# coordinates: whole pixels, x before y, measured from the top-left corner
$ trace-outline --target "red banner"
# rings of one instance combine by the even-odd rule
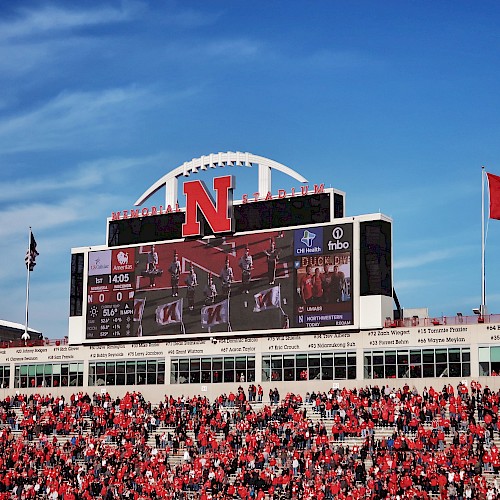
[[[489,185],[489,195],[490,213],[489,217],[492,219],[496,219],[500,220],[500,176],[495,175],[487,173]]]

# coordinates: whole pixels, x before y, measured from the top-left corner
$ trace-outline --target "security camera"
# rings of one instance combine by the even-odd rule
[[[481,312],[479,308],[473,308],[472,310],[474,314],[479,315],[481,314]]]

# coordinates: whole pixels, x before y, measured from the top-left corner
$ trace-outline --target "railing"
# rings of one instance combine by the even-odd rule
[[[465,316],[458,314],[454,316],[441,316],[429,318],[420,318],[416,316],[399,320],[386,319],[385,326],[387,328],[415,327],[419,326],[424,327],[434,327],[447,325],[456,326],[462,326],[486,323],[500,323],[500,314]]]
[[[385,328],[433,327],[445,326],[462,326],[478,324],[500,323],[500,314],[465,316],[458,314],[454,316],[442,316],[430,318],[421,318],[417,317],[407,318],[400,320],[394,320],[387,318],[385,322]],[[26,347],[49,346],[58,346],[68,344],[68,337],[61,339],[31,339],[26,341],[19,339],[7,341],[0,341],[0,349]]]
[[[30,339],[25,341],[21,339],[0,341],[0,349],[9,348],[29,347],[44,346],[55,346],[64,345],[68,344],[68,338],[66,337],[63,339]]]

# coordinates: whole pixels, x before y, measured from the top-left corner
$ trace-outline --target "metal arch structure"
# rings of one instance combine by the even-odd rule
[[[178,180],[181,176],[188,177],[192,174],[196,174],[202,171],[219,167],[243,167],[250,168],[256,165],[258,166],[258,192],[264,195],[271,191],[271,170],[277,170],[293,178],[302,183],[308,183],[307,179],[294,170],[273,160],[246,152],[219,152],[219,153],[202,156],[185,163],[175,168],[160,178],[141,195],[135,203],[135,206],[139,206],[145,203],[146,200],[164,186],[166,192],[165,203],[165,207],[171,206],[174,207],[178,200]]]

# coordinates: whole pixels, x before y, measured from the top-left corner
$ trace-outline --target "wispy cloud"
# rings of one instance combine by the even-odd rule
[[[216,35],[209,40],[201,39],[203,40],[196,39],[176,41],[165,44],[157,51],[157,57],[170,63],[186,65],[186,61],[190,61],[190,65],[207,64],[224,64],[228,63],[235,64],[246,64],[249,60],[253,60],[258,56],[260,64],[263,61],[264,57],[271,58],[269,49],[263,42],[248,38],[226,37],[222,35]]]
[[[110,207],[119,206],[123,197],[116,194],[108,193],[101,190],[100,194],[91,196],[87,193],[80,193],[76,194],[68,193],[65,198],[55,201],[27,203],[20,206],[9,205],[7,209],[0,211],[0,239],[8,236],[23,235],[29,226],[36,226],[38,231],[56,229],[64,227],[76,222],[95,221],[101,218],[107,218],[110,214]]]
[[[410,257],[395,260],[394,265],[394,269],[404,269],[421,267],[431,263],[444,260],[449,258],[453,256],[454,252],[450,249],[445,249],[441,250],[436,250],[427,252],[417,255]]]
[[[0,124],[0,150],[5,153],[40,150],[63,150],[69,147],[85,147],[81,137],[85,137],[97,144],[104,135],[112,130],[116,130],[133,118],[136,112],[155,105],[158,99],[147,89],[133,86],[126,88],[116,88],[102,91],[84,92],[63,92],[53,99],[34,110],[11,117],[4,117]]]
[[[58,261],[62,258],[69,262],[69,254],[72,247],[84,246],[90,244],[105,244],[105,239],[104,235],[106,219],[110,214],[110,206],[116,205],[120,206],[121,197],[110,193],[91,197],[84,194],[69,196],[56,202],[44,202],[30,203],[19,207],[9,206],[9,209],[0,212],[0,252],[5,260],[13,265],[0,267],[0,279],[4,285],[10,281],[17,287],[19,278],[25,272],[24,257],[28,242],[28,228],[31,226],[37,238],[38,248],[43,258],[43,264],[40,260],[36,271],[46,272],[53,267],[52,274],[59,272],[67,273],[67,268],[60,270]],[[99,225],[95,222],[100,220]]]
[[[422,288],[427,287],[433,283],[428,279],[409,279],[407,280],[395,280],[395,288],[398,293],[404,291],[409,291]]]
[[[19,10],[19,14],[15,20],[5,18],[0,24],[0,40],[8,40],[30,38],[48,33],[52,36],[78,28],[126,21],[132,19],[138,4],[130,2],[124,2],[121,8],[114,8],[107,6],[102,6],[98,8],[82,10],[68,8],[64,9],[53,5],[46,5],[39,9],[31,10],[24,8]]]
[[[217,22],[221,16],[223,12],[217,12],[209,13],[191,9],[182,9],[184,10],[175,11],[168,13],[165,17],[164,22],[167,24],[171,24],[187,28],[194,28],[211,25]]]
[[[150,167],[156,167],[164,161],[164,155],[152,155],[147,157],[125,158],[102,158],[92,161],[82,163],[76,166],[70,165],[62,166],[58,165],[55,170],[64,170],[65,174],[54,176],[37,178],[32,174],[26,179],[19,179],[13,182],[3,182],[0,192],[0,202],[15,202],[26,203],[26,199],[45,197],[52,194],[74,190],[81,192],[102,185],[109,180],[113,181],[113,186],[120,184],[120,179],[126,179],[126,173],[132,170],[138,170]]]
[[[60,50],[71,51],[69,44],[62,41],[54,42],[46,42],[42,41],[37,43],[22,43],[13,45],[5,44],[0,44],[0,69],[2,73],[2,78],[13,79],[43,65],[47,65],[48,62],[57,58]]]
[[[374,58],[366,53],[352,50],[330,49],[321,49],[310,54],[309,53],[302,63],[326,69],[331,69],[340,68],[344,69],[361,68],[373,68],[386,66],[386,61],[374,59]]]
[[[262,44],[254,40],[241,38],[239,39],[222,39],[211,41],[202,48],[202,52],[211,57],[234,57],[238,58],[245,57],[243,58],[253,57],[260,53],[262,48]]]
[[[130,2],[122,2],[120,7],[103,6],[85,9],[75,7],[67,3],[65,8],[53,5],[43,5],[38,8],[20,7],[14,16],[4,16],[0,23],[0,70],[3,79],[13,80],[21,75],[26,76],[29,72],[38,71],[36,78],[39,82],[49,75],[53,75],[72,62],[90,52],[99,53],[99,35],[92,31],[85,32],[85,28],[121,23],[135,19],[140,8],[140,3]]]
[[[22,207],[9,209],[0,213],[0,237],[12,236],[14,234],[23,234],[30,225],[36,220],[39,229],[48,229],[61,226],[68,223],[85,219],[85,212],[81,203],[72,199],[55,204],[48,204],[40,203],[28,204]],[[16,220],[16,225],[12,225],[12,220]]]

